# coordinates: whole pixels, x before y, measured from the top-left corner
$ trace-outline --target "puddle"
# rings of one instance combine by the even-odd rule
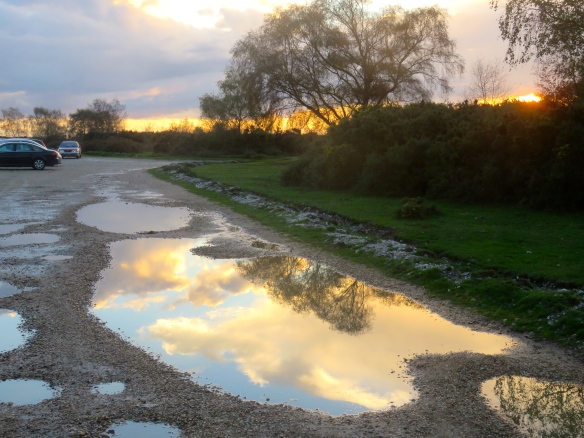
[[[59,241],[59,236],[53,234],[41,233],[33,233],[29,234],[17,234],[6,237],[0,239],[0,247],[14,246],[19,245],[44,244],[48,244],[55,243]]]
[[[24,228],[29,224],[0,224],[0,235],[12,233]]]
[[[514,376],[504,376],[486,381],[482,387],[483,395],[487,398],[489,405],[495,409],[506,419],[519,427],[522,432],[532,437],[563,437],[580,438],[584,437],[584,386],[564,383],[556,383],[533,378]]]
[[[0,298],[3,298],[11,296],[21,292],[20,290],[6,282],[0,281]]]
[[[92,392],[97,394],[108,395],[115,395],[119,394],[123,392],[125,388],[125,384],[121,382],[112,382],[110,383],[104,383],[97,385],[92,388]]]
[[[166,424],[161,424],[141,422],[135,422],[129,421],[120,425],[116,424],[110,427],[106,433],[111,435],[109,436],[134,438],[138,437],[143,438],[162,438],[160,437],[173,438],[178,437],[180,433],[179,429],[170,426]],[[110,434],[110,431],[114,431],[114,434]]]
[[[169,231],[187,226],[190,220],[191,214],[190,209],[179,207],[163,207],[144,204],[114,201],[89,205],[77,211],[77,220],[81,223],[109,232],[132,234],[153,231],[151,232]]]
[[[116,242],[111,247],[112,265],[102,273],[94,298],[94,313],[113,329],[182,371],[191,372],[199,383],[217,385],[226,391],[244,398],[273,403],[285,403],[339,415],[404,405],[417,396],[403,360],[418,354],[466,351],[488,354],[498,354],[513,342],[508,337],[476,332],[453,324],[430,312],[418,303],[398,294],[388,293],[340,275],[325,266],[293,257],[269,257],[250,260],[213,260],[193,255],[189,249],[202,245],[205,241],[184,239],[138,239]]]
[[[72,257],[74,256],[56,255],[51,255],[43,257],[44,260],[51,261],[62,261],[70,259],[74,258]]]
[[[31,380],[18,379],[14,380],[8,380],[0,382],[0,403],[12,403],[18,406],[36,404],[48,399],[54,398],[60,396],[60,390],[56,389],[52,389],[48,383],[40,380]]]
[[[22,331],[18,328],[22,322],[21,316],[17,313],[13,311],[5,309],[0,309],[0,354],[17,348],[24,344],[32,334],[27,331]]]

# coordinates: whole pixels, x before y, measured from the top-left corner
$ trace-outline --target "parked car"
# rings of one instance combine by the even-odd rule
[[[47,166],[54,166],[62,163],[62,158],[58,151],[50,150],[34,141],[29,139],[0,139],[0,167],[27,167],[32,166],[33,169],[42,170]]]
[[[81,147],[77,141],[63,141],[58,148],[58,152],[60,153],[62,157],[70,157],[81,158]]]
[[[46,148],[48,148],[47,147],[43,140],[39,139],[23,137],[14,138],[13,136],[13,138],[9,138],[7,139],[18,140],[31,140],[37,143]],[[4,140],[4,138],[0,138],[0,140]]]

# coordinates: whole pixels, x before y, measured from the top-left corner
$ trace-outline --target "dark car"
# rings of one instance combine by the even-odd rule
[[[47,166],[53,166],[61,163],[61,155],[56,151],[48,149],[42,146],[33,140],[25,139],[2,139],[0,142],[0,167],[31,167],[37,170],[42,170]]]
[[[63,141],[58,148],[58,152],[60,153],[62,157],[67,157],[69,156],[77,158],[81,158],[81,147],[77,141]]]

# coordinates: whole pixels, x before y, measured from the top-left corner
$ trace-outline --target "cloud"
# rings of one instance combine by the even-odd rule
[[[261,25],[264,13],[282,2],[263,0],[247,2],[221,0],[201,6],[195,2],[182,2],[185,12],[181,18],[178,0],[152,1],[120,0],[0,0],[0,59],[4,60],[0,80],[0,108],[16,107],[26,114],[31,114],[35,106],[59,109],[68,114],[98,98],[119,98],[126,106],[129,117],[198,116],[199,97],[206,93],[216,91],[216,84],[222,77],[230,58],[229,51],[237,39]],[[506,45],[499,38],[496,13],[489,8],[488,1],[469,2],[464,0],[451,0],[443,4],[454,13],[451,23],[451,35],[456,39],[459,50],[469,65],[479,56],[503,58]],[[512,69],[511,82],[524,86],[525,91],[533,91],[533,80],[528,67]],[[461,96],[468,80],[468,76],[452,80],[456,89],[450,99],[455,100]],[[168,8],[175,7],[177,12],[160,17],[146,11],[163,3]],[[192,23],[202,20],[208,27],[199,29]],[[154,89],[161,90],[157,95],[147,93]]]
[[[32,1],[20,2],[0,0],[0,58],[9,62],[3,64],[3,73],[0,82],[0,107],[18,106],[25,113],[31,112],[34,105],[61,109],[67,113],[83,107],[95,98],[120,97],[126,105],[129,113],[140,113],[144,107],[152,112],[158,104],[166,111],[180,111],[186,107],[198,107],[198,96],[213,88],[220,77],[229,58],[229,50],[238,35],[221,29],[198,29],[172,20],[153,17],[127,4],[114,4],[106,0],[72,1]],[[156,87],[170,92],[145,99],[131,96]]]

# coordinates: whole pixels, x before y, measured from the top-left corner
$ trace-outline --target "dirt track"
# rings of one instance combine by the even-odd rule
[[[0,281],[9,283],[24,292],[0,299],[0,309],[11,309],[23,316],[25,329],[35,332],[27,345],[0,355],[0,379],[41,379],[63,389],[60,396],[35,405],[19,406],[0,404],[0,437],[31,437],[100,436],[114,423],[127,420],[161,422],[180,428],[185,436],[219,437],[302,436],[399,436],[456,437],[521,436],[518,431],[487,406],[480,394],[481,382],[507,374],[584,384],[584,368],[581,362],[558,348],[509,333],[519,344],[510,352],[494,356],[465,353],[419,357],[407,363],[420,395],[417,401],[390,411],[349,416],[333,417],[288,406],[263,404],[216,393],[194,383],[189,376],[175,370],[114,334],[88,311],[100,273],[109,263],[108,243],[128,238],[126,234],[106,233],[76,222],[76,212],[83,206],[101,201],[113,193],[124,201],[186,207],[195,212],[189,226],[175,231],[156,233],[156,237],[190,237],[213,236],[214,256],[249,257],[282,252],[323,262],[339,271],[369,284],[410,296],[455,323],[470,324],[476,330],[505,333],[504,329],[467,312],[427,298],[422,291],[331,256],[325,252],[302,246],[247,219],[174,186],[151,177],[144,169],[165,164],[160,162],[124,159],[102,159],[86,157],[79,160],[65,160],[61,166],[40,171],[25,169],[0,169],[0,225],[15,223],[26,225],[15,233],[51,233],[61,237],[57,244],[0,248]],[[121,380],[126,385],[123,393],[114,396],[96,395],[89,390],[94,384]],[[271,251],[258,248],[257,240],[278,244],[278,250]],[[50,254],[74,256],[70,260],[55,262],[42,258]],[[149,197],[145,192],[164,195]]]

